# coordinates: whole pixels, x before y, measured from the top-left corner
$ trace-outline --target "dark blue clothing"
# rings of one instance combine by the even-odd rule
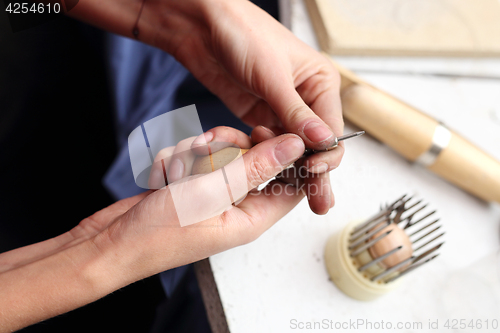
[[[112,95],[115,109],[116,131],[118,146],[118,155],[104,178],[104,183],[107,188],[117,200],[132,196],[145,191],[135,184],[132,172],[127,143],[127,138],[131,131],[146,121],[164,113],[192,104],[196,105],[204,132],[216,126],[225,125],[240,129],[248,133],[251,130],[238,119],[212,94],[205,88],[180,64],[171,56],[160,50],[133,40],[108,33],[106,47],[106,57],[108,64]],[[161,280],[167,295],[170,296],[177,285],[186,272],[186,266],[161,273]]]
[[[144,191],[135,184],[130,161],[127,144],[127,138],[131,131],[146,121],[164,113],[195,103],[203,130],[206,131],[214,127],[223,125],[239,129],[249,134],[251,129],[234,116],[217,97],[212,94],[193,77],[187,70],[170,55],[160,50],[133,40],[108,33],[106,45],[106,57],[111,85],[112,97],[115,109],[116,131],[118,146],[118,155],[104,178],[104,185],[117,200],[132,196]],[[160,273],[161,282],[168,297],[172,296],[176,287],[188,271],[188,265]],[[253,1],[277,19],[278,10],[276,1]]]

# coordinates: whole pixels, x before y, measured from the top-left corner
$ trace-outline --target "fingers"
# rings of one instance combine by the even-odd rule
[[[181,226],[185,226],[200,222],[217,216],[232,208],[231,204],[243,197],[252,189],[274,177],[287,166],[295,161],[303,154],[305,147],[303,141],[297,136],[293,134],[287,134],[263,142],[255,146],[240,158],[234,160],[220,169],[206,174],[188,177],[167,187],[171,193],[175,206],[175,210]],[[178,154],[175,151],[171,158],[169,174],[174,166]],[[189,145],[193,142],[186,141],[178,144],[175,150],[183,150],[182,145]]]
[[[331,191],[330,178],[325,172],[334,169],[329,166],[333,163],[340,163],[340,160],[333,160],[340,154],[334,154],[328,153],[317,153],[303,160],[295,162],[295,168],[285,170],[277,176],[277,179],[285,183],[293,186],[304,191],[307,196],[311,210],[317,214],[326,214],[330,208],[332,208],[334,204],[333,192]],[[252,140],[256,143],[271,139],[276,136],[272,131],[262,126],[257,126],[252,133]],[[339,146],[335,150],[342,150],[340,157],[343,152],[343,146]],[[311,167],[309,163],[314,163]]]
[[[108,225],[113,222],[115,218],[123,214],[130,209],[139,202],[152,193],[152,191],[147,191],[140,194],[127,198],[120,200],[105,208],[93,214],[90,218],[96,222],[101,223],[102,229]]]
[[[167,180],[168,184],[172,183],[190,175],[191,175],[193,163],[196,157],[196,156],[191,149],[192,144],[196,138],[192,137],[181,141],[177,144],[171,157],[170,163],[168,166],[167,176]]]
[[[333,193],[331,189],[329,173],[317,174],[308,173],[306,169],[297,162],[295,167],[283,171],[276,179],[286,184],[291,185],[303,192],[307,196],[309,205],[312,211],[317,214],[322,215],[326,214],[334,205],[334,200]]]
[[[150,189],[159,189],[169,184],[191,175],[194,161],[197,155],[205,155],[213,153],[227,147],[250,148],[252,145],[251,139],[245,133],[229,127],[221,126],[210,130],[197,137],[188,138],[180,142],[174,147],[168,147],[161,150],[155,158],[151,171],[148,184]]]
[[[343,135],[343,124],[342,111],[339,93],[340,80],[335,68],[328,63],[329,66],[325,66],[324,70],[316,75],[304,81],[297,89],[298,92],[307,104],[311,106],[315,113],[329,125],[337,136]],[[340,163],[344,153],[344,143],[340,143],[338,147],[328,152],[315,154],[306,159],[304,163],[309,169],[309,172],[317,173],[321,173],[335,169]]]
[[[308,177],[304,179],[304,188],[306,189],[308,201],[310,207],[313,212],[319,215],[323,215],[327,213],[334,203],[333,197],[333,193],[331,189],[330,178],[328,173],[324,173],[320,174],[315,174]]]
[[[297,88],[297,92],[312,109],[334,132],[338,136],[342,135],[343,131],[343,124],[342,111],[339,94],[340,80],[338,73],[328,61],[325,66],[316,74],[307,79]],[[334,206],[335,202],[328,172],[337,168],[340,163],[344,153],[344,143],[341,142],[336,148],[326,152],[317,153],[305,158],[302,162],[304,167],[306,167],[309,174],[304,180],[304,185],[306,189],[309,205],[312,211],[318,214],[325,214]]]
[[[161,150],[157,155],[154,160],[153,165],[152,165],[148,182],[149,189],[159,189],[167,185],[166,177],[167,178],[166,172],[170,163],[171,158],[175,151],[175,147],[168,147]]]
[[[181,141],[174,147],[168,147],[163,149],[157,154],[151,167],[150,175],[148,181],[148,185],[150,189],[160,189],[167,185],[183,178],[191,174],[193,162],[194,162],[195,156],[191,149],[191,145],[195,138],[195,136]]]
[[[248,189],[252,189],[274,177],[292,163],[301,157],[305,149],[304,142],[297,135],[291,134],[286,134],[262,142],[250,149],[243,157],[247,178]]]
[[[271,85],[270,93],[267,100],[280,119],[285,129],[290,132],[299,135],[304,141],[307,147],[317,150],[324,150],[331,147],[335,144],[335,135],[331,127],[327,124],[306,105],[301,97],[295,89],[292,81],[287,84]]]
[[[272,181],[262,191],[250,193],[242,203],[230,210],[223,216],[224,220],[224,225],[233,229],[231,242],[230,246],[235,246],[247,243],[253,241],[282,218],[302,200],[304,196],[304,192],[296,188],[290,184],[285,184],[278,181]],[[225,235],[230,234],[225,231]]]
[[[254,144],[258,144],[259,143],[273,138],[277,136],[276,135],[273,131],[266,127],[262,126],[258,126],[256,127],[255,127],[251,134],[251,139]]]
[[[297,134],[303,139],[307,147],[317,150],[326,150],[335,144],[335,137],[343,134],[343,124],[342,111],[339,93],[340,85],[340,77],[337,70],[324,56],[315,54],[306,65],[299,63],[295,64],[296,69],[293,73],[294,78],[289,78],[283,72],[271,77],[271,81],[280,81],[279,84],[268,83],[264,98],[275,112],[288,132]],[[332,152],[321,157],[321,162],[325,163],[328,167],[323,164],[317,167],[319,173],[334,169],[340,163],[343,153],[341,149],[333,150]],[[308,164],[312,167],[320,162],[318,157],[315,161],[311,160]]]
[[[280,120],[276,114],[265,100],[259,98],[251,107],[243,112],[240,116],[242,121],[253,127],[255,126],[262,125],[271,128],[279,126]]]
[[[297,88],[297,91],[304,101],[325,123],[329,125],[337,136],[341,136],[343,132],[343,125],[342,108],[339,91],[340,89],[340,77],[336,68],[332,65],[328,59],[320,55],[322,66],[320,71],[304,80]]]
[[[250,137],[241,131],[230,127],[221,126],[214,128],[199,136],[193,141],[191,148],[196,155],[207,155],[231,146],[241,148],[251,148],[252,144]]]
[[[303,164],[307,169],[308,172],[318,174],[328,172],[336,169],[339,165],[342,159],[345,150],[343,141],[335,148],[330,151],[326,152],[320,152],[313,154],[309,156],[304,160]]]
[[[152,176],[160,174],[157,179],[164,179],[165,173],[169,183],[179,180],[191,174],[193,162],[196,157],[192,150],[205,154],[204,148],[199,142],[206,141],[209,147],[213,146],[216,151],[224,146],[215,145],[220,139],[225,145],[232,144],[250,147],[252,142],[259,143],[245,154],[239,164],[234,161],[223,168],[224,178],[231,193],[231,203],[243,197],[251,190],[275,176],[302,156],[305,148],[303,141],[295,135],[288,134],[278,137],[270,130],[259,125],[252,133],[252,139],[240,131],[225,127],[219,127],[211,130],[196,138],[190,138],[182,141],[175,147],[170,147],[163,150],[157,155],[151,174],[151,184],[156,179]],[[282,179],[293,183],[299,189],[306,185],[305,190],[312,210],[318,214],[326,214],[334,201],[328,175],[324,174],[306,174],[303,178],[280,175]],[[324,156],[314,157],[320,164]],[[316,168],[317,173],[326,171]],[[189,186],[185,189],[195,188]],[[185,193],[192,192],[184,190]]]

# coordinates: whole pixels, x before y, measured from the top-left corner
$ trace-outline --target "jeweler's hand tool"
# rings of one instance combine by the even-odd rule
[[[341,136],[337,138],[336,137],[335,143],[333,146],[328,148],[324,150],[319,151],[307,148],[306,149],[304,155],[301,157],[306,157],[316,153],[322,152],[326,152],[332,150],[337,147],[338,147],[339,142],[348,139],[360,136],[366,133],[364,132],[366,131],[358,131],[360,132],[356,132]]]
[[[410,161],[420,164],[440,176],[470,193],[484,200],[500,202],[500,162],[483,151],[455,132],[447,128],[437,120],[427,115],[382,91],[368,84],[351,72],[334,63],[341,75],[341,87],[340,92],[344,118],[377,139],[386,144]]]
[[[192,174],[202,174],[211,172],[220,169],[245,153],[250,149],[242,149],[235,147],[228,147],[206,156],[198,156],[193,165]],[[363,135],[365,131],[359,131],[338,137],[333,146],[325,150],[319,151],[307,148],[301,158],[317,153],[329,151],[336,148],[341,141]],[[286,168],[293,167],[293,163]]]

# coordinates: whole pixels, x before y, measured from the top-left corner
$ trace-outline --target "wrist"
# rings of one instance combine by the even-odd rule
[[[189,43],[194,38],[207,33],[207,13],[217,0],[146,0],[145,5],[138,24],[139,28],[144,27],[144,34],[140,35],[139,40],[163,50],[175,57],[177,50],[181,47],[183,43]]]
[[[23,327],[69,311],[94,301],[106,295],[123,286],[125,282],[124,277],[118,274],[120,265],[113,264],[107,250],[102,252],[93,237],[43,258],[0,274],[0,318],[0,331],[13,331]]]
[[[142,250],[124,242],[113,239],[110,235],[110,229],[107,228],[86,242],[86,246],[90,254],[82,264],[81,267],[82,274],[94,290],[101,291],[104,295],[114,291],[145,277],[138,266],[143,255]]]

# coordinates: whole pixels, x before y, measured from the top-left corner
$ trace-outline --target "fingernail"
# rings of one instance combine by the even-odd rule
[[[321,142],[325,141],[334,136],[333,132],[326,126],[316,121],[312,121],[305,125],[305,126],[303,130],[304,135],[311,141],[314,142]]]
[[[171,163],[167,179],[169,183],[175,182],[183,177],[184,170],[184,166],[183,162],[179,159],[176,159]]]
[[[273,131],[270,129],[264,126],[260,125],[260,127],[264,129],[264,130],[270,134],[275,135]]]
[[[320,162],[313,166],[308,169],[308,172],[313,173],[323,173],[327,172],[329,168],[328,164],[324,163],[325,162]]]
[[[214,134],[211,132],[207,132],[200,135],[193,141],[192,145],[195,146],[200,146],[205,145],[213,140]]]
[[[275,156],[279,163],[284,166],[287,166],[301,157],[305,150],[304,142],[298,137],[292,136],[279,143],[275,148]]]

